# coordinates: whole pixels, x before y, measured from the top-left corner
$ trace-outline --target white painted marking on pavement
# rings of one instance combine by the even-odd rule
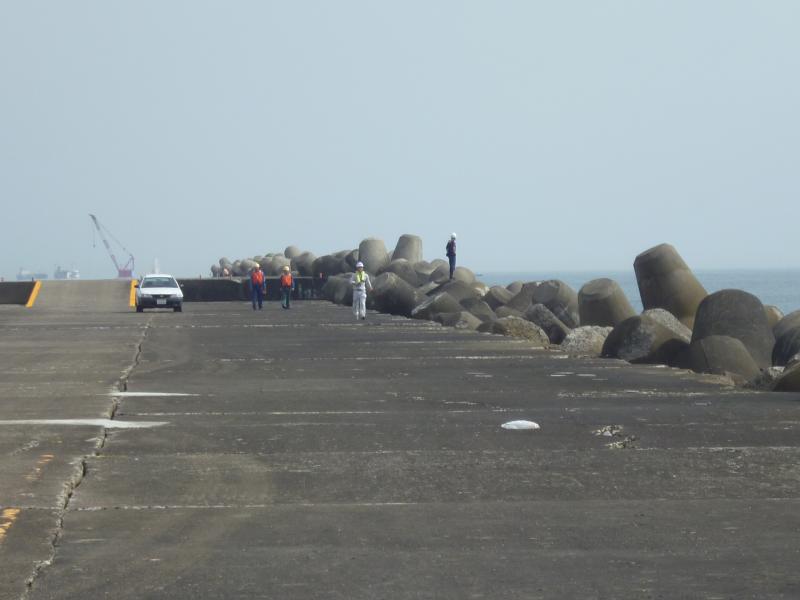
[[[110,392],[106,395],[117,397],[175,397],[196,396],[200,394],[192,393],[158,392]]]
[[[5,425],[47,425],[80,426],[98,426],[110,429],[129,429],[146,428],[162,426],[169,422],[142,421],[125,421],[105,419],[30,419],[26,420],[0,420],[0,426]]]

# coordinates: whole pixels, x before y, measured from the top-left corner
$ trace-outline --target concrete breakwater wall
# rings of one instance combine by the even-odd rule
[[[249,278],[245,277],[231,277],[229,278],[177,278],[184,295],[184,302],[246,301],[250,299],[251,293]],[[293,298],[298,300],[317,299],[322,298],[322,288],[325,281],[318,278],[296,276]],[[279,278],[275,277],[267,277],[265,281],[266,285],[266,300],[280,300]]]
[[[246,276],[258,263],[269,277],[279,274],[286,265],[296,274],[324,283],[318,293],[332,302],[348,306],[352,301],[350,277],[359,259],[373,280],[374,289],[368,296],[368,307],[381,312],[435,321],[445,326],[523,338],[540,347],[554,347],[570,355],[616,358],[635,363],[658,364],[725,376],[738,385],[785,391],[800,391],[800,309],[785,316],[776,307],[763,305],[759,299],[743,290],[722,290],[709,295],[673,246],[664,243],[638,254],[633,265],[644,310],[638,315],[616,281],[603,278],[589,281],[576,291],[561,280],[519,282],[490,287],[478,280],[472,270],[459,265],[450,280],[448,263],[442,259],[424,260],[421,237],[404,233],[391,252],[380,238],[364,238],[357,248],[319,256],[292,246],[278,252],[231,261],[225,257],[211,267],[212,276]]]
[[[11,282],[0,282],[0,304],[11,304],[24,305],[28,302],[35,286],[35,281],[13,281]]]

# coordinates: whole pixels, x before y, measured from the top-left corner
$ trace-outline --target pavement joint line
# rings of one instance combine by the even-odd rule
[[[40,577],[44,570],[52,565],[55,559],[60,540],[64,531],[64,519],[69,510],[70,502],[75,492],[86,477],[88,458],[98,456],[108,440],[108,427],[103,427],[103,433],[96,441],[92,453],[84,455],[72,463],[76,466],[71,476],[64,484],[58,499],[58,505],[56,517],[56,527],[50,539],[50,554],[48,558],[34,563],[32,571],[25,581],[25,588],[19,600],[29,600],[36,580]],[[117,384],[121,391],[126,391],[129,377],[134,368],[140,364],[143,346],[153,318],[152,314],[144,326],[130,363],[123,371]],[[117,398],[113,398],[108,415],[108,419],[99,419],[104,422],[113,420],[120,403]]]
[[[305,502],[281,503],[190,505],[122,505],[82,507],[73,509],[69,512],[129,511],[199,510],[283,509],[308,508],[333,508],[342,507],[365,508],[399,508],[437,505],[442,506],[459,506],[475,504],[471,501],[449,501],[435,500],[427,502]],[[501,500],[485,501],[485,505],[519,506],[564,504],[592,506],[596,504],[603,505],[613,503],[619,506],[639,506],[644,503],[669,504],[683,505],[687,502],[698,503],[711,503],[729,502],[735,504],[740,504],[754,501],[776,503],[799,503],[800,497],[754,497],[737,498],[716,497],[698,498],[660,498],[641,500],[594,498],[590,499],[572,499],[542,500],[538,499],[505,501]]]
[[[30,419],[8,420],[0,420],[0,426],[34,425],[75,426],[98,426],[107,429],[138,429],[156,427],[169,424],[168,422],[146,421],[123,421],[108,419],[87,418],[89,419]]]
[[[284,416],[316,415],[327,416],[363,414],[388,415],[405,415],[409,410],[398,410],[396,411],[352,411],[330,412],[269,412],[247,411],[237,412],[233,411],[185,412],[133,412],[124,414],[131,416],[164,417],[171,416]],[[496,408],[492,409],[480,408],[475,410],[457,409],[449,409],[430,412],[450,414],[474,414],[486,412],[496,413],[531,412],[526,408]]]
[[[163,392],[141,392],[119,391],[110,391],[105,395],[116,397],[176,397],[197,396],[201,395],[197,393]]]
[[[74,509],[70,512],[93,512],[109,510],[130,510],[134,511],[155,510],[209,510],[232,509],[236,510],[245,509],[268,509],[278,507],[316,507],[339,506],[366,507],[391,507],[414,506],[432,504],[425,502],[322,502],[317,503],[300,502],[291,504],[279,503],[244,504],[192,505],[127,505],[82,507]],[[470,502],[449,502],[444,504],[465,504]]]
[[[259,415],[270,416],[279,416],[328,415],[332,416],[339,415],[384,414],[401,414],[406,411],[299,411],[295,412],[275,411],[269,412],[249,411],[239,412],[231,411],[229,412],[219,411],[201,412],[177,412],[131,413],[131,415],[142,416],[249,416],[255,416]],[[457,412],[455,411],[445,411],[448,412]]]

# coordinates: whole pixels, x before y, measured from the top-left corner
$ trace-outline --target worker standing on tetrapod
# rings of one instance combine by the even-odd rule
[[[450,239],[446,245],[446,255],[449,261],[449,279],[453,280],[454,272],[456,265],[456,233],[451,233]]]
[[[356,270],[351,277],[351,284],[353,287],[353,312],[357,319],[366,320],[366,306],[367,290],[372,291],[372,285],[368,273],[364,272],[364,264],[360,261],[356,263]]]

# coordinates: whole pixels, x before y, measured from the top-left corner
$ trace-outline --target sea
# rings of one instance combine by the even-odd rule
[[[758,297],[764,305],[775,305],[785,314],[800,309],[800,269],[749,270],[745,269],[732,270],[693,270],[694,274],[709,293],[725,289],[738,289],[746,291]],[[542,281],[552,279],[560,279],[577,291],[586,283],[594,279],[607,278],[615,280],[623,290],[636,311],[642,311],[642,305],[634,271],[629,271],[615,271],[507,272],[485,272],[477,274],[479,279],[488,285],[507,285],[514,281]]]

